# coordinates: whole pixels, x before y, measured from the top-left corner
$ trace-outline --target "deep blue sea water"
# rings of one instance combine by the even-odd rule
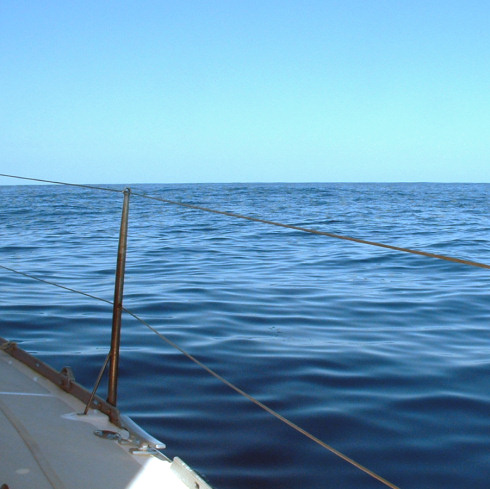
[[[321,439],[404,489],[488,488],[490,483],[490,271],[329,238],[174,206],[132,196],[124,305],[221,375]],[[380,484],[292,430],[218,382],[131,317],[124,316],[118,407],[167,444],[167,456],[179,456],[204,475],[216,489],[382,488]],[[132,190],[160,197],[389,244],[490,263],[490,184],[204,184],[200,185],[134,185]],[[0,191],[0,264],[52,281],[112,300],[122,194],[59,186],[1,186]],[[111,306],[0,269],[0,334],[59,368],[71,364],[78,381],[91,388],[109,347]]]

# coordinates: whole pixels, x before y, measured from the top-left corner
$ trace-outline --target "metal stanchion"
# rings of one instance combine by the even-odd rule
[[[121,324],[123,293],[127,243],[128,217],[129,213],[129,199],[131,191],[128,187],[124,192],[124,199],[120,231],[118,253],[116,272],[113,310],[112,329],[109,373],[107,402],[116,407],[117,399],[117,389]]]

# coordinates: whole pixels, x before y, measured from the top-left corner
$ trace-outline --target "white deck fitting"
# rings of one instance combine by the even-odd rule
[[[0,352],[0,485],[7,483],[10,489],[185,489],[212,489],[177,457],[172,461],[149,455],[134,455],[129,452],[131,445],[121,445],[116,441],[100,438],[94,435],[94,430],[108,430],[120,433],[123,438],[127,438],[127,432],[111,424],[106,416],[99,412],[91,410],[87,416],[80,416],[85,407],[82,403],[4,352]]]

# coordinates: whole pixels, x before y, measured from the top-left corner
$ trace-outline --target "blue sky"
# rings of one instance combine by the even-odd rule
[[[403,181],[490,182],[490,3],[485,1],[351,0],[296,1],[244,0],[91,1],[5,0],[0,4],[0,93],[0,172],[80,183],[264,182]],[[2,178],[0,184],[13,183]]]

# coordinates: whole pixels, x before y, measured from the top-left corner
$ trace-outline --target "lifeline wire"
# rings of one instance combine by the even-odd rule
[[[6,174],[0,174],[0,177],[5,177],[37,182],[55,184],[59,185],[76,187],[107,191],[112,192],[123,193],[123,190],[113,189],[106,187],[102,187],[90,185],[82,184],[76,184],[64,182],[47,180],[17,176]]]
[[[283,416],[227,380],[212,369],[207,366],[195,357],[183,349],[144,320],[134,313],[122,306],[122,310],[134,318],[153,332],[160,338],[168,344],[179,351],[190,360],[233,390],[290,427],[361,471],[375,479],[391,489],[400,489],[400,488],[331,446]],[[74,289],[21,272],[6,266],[0,265],[1,268],[48,285],[50,285],[94,299],[108,304],[113,305],[113,302],[78,290]]]
[[[132,195],[137,196],[170,204],[207,212],[261,223],[308,233],[330,237],[389,249],[397,251],[429,257],[447,261],[454,262],[481,268],[490,269],[490,265],[483,263],[437,254],[390,245],[331,233],[277,222],[234,213],[226,211],[222,211],[185,203],[174,201],[133,192]]]
[[[113,302],[81,291],[64,286],[56,283],[33,276],[26,273],[21,272],[3,265],[0,265],[0,268],[10,271],[28,278],[35,280],[39,282],[57,287],[67,291],[73,292],[93,299],[104,302],[113,306]]]
[[[392,489],[400,489],[399,487],[354,460],[326,443],[301,427],[280,414],[241,389],[204,364],[192,355],[188,353],[167,337],[161,333],[145,321],[133,313],[123,307],[123,310],[147,327],[164,341],[176,349],[193,362],[217,379],[239,394],[287,425],[319,445],[373,478],[384,484]]]
[[[169,204],[221,215],[275,226],[328,237],[359,243],[407,253],[429,257],[486,269],[490,269],[490,265],[483,263],[432,253],[375,242],[347,236],[330,233],[313,229],[296,226],[234,213],[230,212],[217,210],[200,206],[170,200],[152,196],[132,191],[132,195]],[[6,174],[0,174],[0,176],[33,181],[86,188],[114,192],[122,193],[125,191],[102,187],[45,180],[23,177]]]

